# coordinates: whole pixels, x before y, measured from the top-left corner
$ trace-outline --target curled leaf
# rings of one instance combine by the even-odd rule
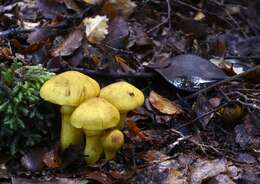
[[[98,43],[105,39],[105,37],[108,33],[108,18],[105,16],[100,16],[98,15],[93,18],[85,18],[83,21],[84,24],[86,28],[85,30],[86,36],[88,41],[92,43]]]
[[[153,107],[155,108],[162,113],[170,115],[177,115],[181,113],[182,113],[182,109],[179,106],[179,105],[174,102],[167,99],[161,96],[155,92],[153,91],[151,91],[149,96],[149,100]]]
[[[111,18],[114,18],[118,16],[123,16],[121,17],[127,18],[133,13],[135,8],[136,8],[136,4],[130,0],[107,0],[102,8],[102,13],[106,15]]]

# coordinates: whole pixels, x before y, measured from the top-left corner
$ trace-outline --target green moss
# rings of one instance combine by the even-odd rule
[[[40,88],[45,81],[55,74],[48,71],[40,65],[29,66],[25,66],[15,60],[10,63],[6,62],[0,65],[0,142],[0,151],[14,154],[22,152],[31,147],[45,142],[46,141],[53,141],[55,138],[54,126],[56,126],[54,121],[55,117],[55,108],[42,100],[39,95]]]

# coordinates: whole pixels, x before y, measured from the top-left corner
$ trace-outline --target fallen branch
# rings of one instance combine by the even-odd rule
[[[113,79],[121,79],[119,78],[125,79],[129,78],[138,79],[140,78],[145,79],[150,79],[155,77],[156,75],[157,74],[148,72],[136,73],[110,73],[106,71],[98,71],[85,68],[70,67],[66,70],[71,70],[78,71],[91,76],[96,77],[103,77]],[[50,71],[59,71],[59,69],[53,69]]]

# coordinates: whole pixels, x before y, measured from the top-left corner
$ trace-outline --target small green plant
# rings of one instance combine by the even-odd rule
[[[39,96],[39,91],[43,83],[55,74],[48,71],[40,65],[28,66],[24,66],[22,63],[15,61],[5,62],[0,64],[0,141],[0,151],[13,154],[20,153],[24,151],[28,148],[44,142],[54,140],[55,134],[53,131],[55,124],[54,119],[55,110],[50,105],[43,102]]]

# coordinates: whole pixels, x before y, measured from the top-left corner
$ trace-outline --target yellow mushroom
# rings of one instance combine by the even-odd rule
[[[100,93],[100,97],[104,98],[105,99],[112,104],[119,110],[120,114],[120,122],[118,127],[116,128],[122,129],[124,125],[124,121],[128,111],[133,110],[138,107],[142,105],[144,102],[144,96],[142,92],[134,86],[126,82],[122,81],[120,82],[113,83],[101,89]]]
[[[77,107],[71,116],[71,123],[74,127],[78,128],[82,128],[85,133],[86,137],[86,143],[84,153],[86,156],[85,161],[86,159],[87,164],[92,165],[96,163],[99,159],[103,151],[100,138],[104,130],[115,127],[118,125],[120,118],[119,112],[116,107],[109,103],[109,102],[102,98],[95,97],[87,100],[83,103]]]
[[[115,158],[116,156],[117,150],[118,152],[123,145],[124,143],[124,137],[123,133],[119,130],[117,129],[113,129],[115,130],[110,130],[105,133],[101,138],[102,147],[103,147],[105,154],[106,161],[107,160],[111,160]]]
[[[80,129],[73,128],[70,123],[70,116],[71,114],[77,106],[87,99],[97,96],[99,94],[100,90],[99,84],[93,79],[79,72],[75,71],[68,71],[57,75],[53,77],[44,83],[40,90],[40,96],[45,100],[51,102],[55,104],[61,105],[61,110],[60,108],[62,119],[61,134],[60,139],[61,149],[64,150],[72,144],[79,144],[83,142],[83,135]]]

